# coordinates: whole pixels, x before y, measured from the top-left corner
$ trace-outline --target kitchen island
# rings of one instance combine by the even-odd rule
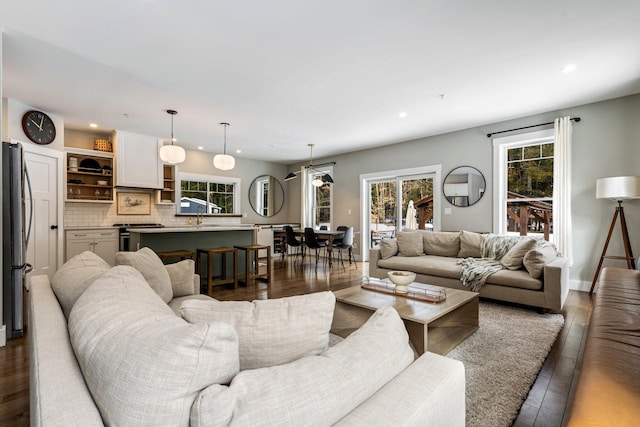
[[[256,241],[258,228],[254,226],[234,226],[195,226],[152,228],[132,228],[128,230],[130,234],[130,250],[136,250],[143,247],[148,247],[158,252],[182,249],[195,251],[199,248],[209,248],[229,246],[254,244]]]
[[[233,247],[237,245],[243,245],[256,244],[258,227],[252,226],[197,226],[150,228],[130,228],[130,250],[136,250],[143,247],[148,247],[157,252],[173,251],[183,249],[195,252],[199,248]],[[238,270],[243,272],[245,260],[241,257],[238,261]],[[197,273],[206,278],[206,263],[203,262],[202,271]],[[216,262],[213,275],[219,274],[219,267]],[[227,268],[231,270],[230,263]]]

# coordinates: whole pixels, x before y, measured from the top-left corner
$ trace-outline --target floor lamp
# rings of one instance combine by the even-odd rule
[[[597,180],[596,185],[596,198],[599,199],[603,198],[617,200],[617,205],[596,271],[594,277],[589,294],[592,295],[595,286],[604,260],[605,258],[616,259],[626,259],[628,269],[635,269],[635,262],[631,248],[627,226],[622,204],[623,200],[640,198],[640,177],[636,176],[623,176],[619,177],[602,178]],[[625,256],[606,256],[606,252],[618,217],[620,217]]]

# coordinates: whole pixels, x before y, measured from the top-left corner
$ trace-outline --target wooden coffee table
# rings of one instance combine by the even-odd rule
[[[478,293],[454,289],[446,288],[446,300],[438,303],[425,302],[397,295],[389,294],[366,289],[359,286],[355,286],[333,292],[337,298],[335,320],[348,318],[351,327],[358,327],[365,322],[372,313],[379,308],[386,306],[393,306],[403,320],[411,342],[419,355],[427,351],[445,355],[472,334],[478,329],[478,315],[479,297]],[[438,289],[442,288],[429,285],[415,283],[411,285]]]

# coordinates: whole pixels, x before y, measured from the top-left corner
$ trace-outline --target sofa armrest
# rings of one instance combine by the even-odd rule
[[[544,267],[543,274],[544,292],[547,305],[553,312],[560,313],[568,295],[569,291],[569,262],[568,258],[562,257],[557,257]]]
[[[67,329],[67,323],[60,306],[54,294],[46,274],[30,277],[29,316],[29,371],[30,412],[31,426],[103,426],[102,419],[88,389],[72,348]]]
[[[336,426],[358,426],[389,425],[405,427],[430,425],[435,426],[465,426],[465,374],[464,365],[459,361],[428,352],[422,355],[403,371],[336,424]]]
[[[369,277],[379,278],[386,277],[386,273],[380,272],[378,268],[378,262],[381,258],[379,246],[375,248],[369,249]]]

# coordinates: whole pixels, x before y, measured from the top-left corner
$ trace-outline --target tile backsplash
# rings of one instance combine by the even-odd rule
[[[83,227],[109,227],[116,223],[161,223],[167,227],[174,226],[186,225],[190,218],[195,224],[195,217],[191,217],[175,216],[176,208],[174,205],[152,205],[151,211],[151,215],[118,215],[116,209],[115,203],[106,204],[92,203],[65,202],[64,211],[64,228]],[[241,224],[241,218],[239,217],[203,217],[203,224]]]

